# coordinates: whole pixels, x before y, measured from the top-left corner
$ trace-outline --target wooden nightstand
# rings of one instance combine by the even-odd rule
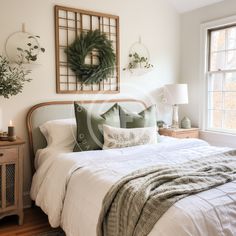
[[[19,215],[19,222],[18,220],[19,225],[23,224],[23,157],[24,141],[17,137],[17,140],[12,142],[4,141],[0,141],[0,219],[6,216],[13,215]]]
[[[199,128],[183,129],[170,129],[163,128],[159,129],[159,134],[162,135],[169,136],[177,138],[199,138]]]

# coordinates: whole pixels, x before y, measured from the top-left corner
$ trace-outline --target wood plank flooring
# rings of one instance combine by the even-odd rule
[[[18,225],[18,220],[17,216],[12,216],[3,218],[0,222],[0,236],[65,236],[64,232],[59,228],[55,229],[51,228],[48,222],[47,216],[38,208],[36,207],[32,207],[34,208],[26,209],[24,212],[24,224],[21,226]]]

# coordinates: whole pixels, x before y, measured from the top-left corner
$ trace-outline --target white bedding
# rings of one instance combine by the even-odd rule
[[[53,148],[46,148],[38,153],[36,161],[37,170],[34,176],[31,191],[32,199],[36,201],[36,205],[40,206],[49,218],[50,224],[54,227],[61,225],[68,236],[96,236],[96,226],[104,196],[113,184],[119,179],[133,171],[146,166],[155,165],[181,163],[191,159],[207,156],[211,154],[218,153],[228,150],[227,148],[222,148],[210,146],[205,142],[200,140],[194,139],[178,140],[166,137],[162,137],[161,143],[154,145],[148,145],[119,149],[72,153],[69,149],[57,150]],[[171,207],[161,218],[156,224],[149,236],[182,236],[189,235],[200,236],[210,235],[208,236],[236,235],[236,182],[232,182],[213,189],[183,199]]]

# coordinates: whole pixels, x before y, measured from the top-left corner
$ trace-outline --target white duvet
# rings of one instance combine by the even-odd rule
[[[95,236],[97,222],[101,208],[103,199],[107,192],[115,182],[124,176],[138,169],[151,165],[172,164],[185,162],[189,160],[210,155],[228,150],[227,148],[222,148],[210,146],[205,142],[200,140],[194,139],[178,140],[171,138],[162,138],[162,142],[156,145],[147,145],[121,149],[95,151],[74,153],[69,150],[56,150],[53,148],[47,148],[39,151],[37,156],[36,163],[37,170],[34,176],[31,191],[31,197],[43,210],[48,216],[50,224],[54,227],[61,225],[68,236]],[[149,236],[184,236],[188,235],[195,236],[226,236],[236,235],[236,182],[231,182],[213,189],[185,198],[173,205],[161,218],[154,227]]]

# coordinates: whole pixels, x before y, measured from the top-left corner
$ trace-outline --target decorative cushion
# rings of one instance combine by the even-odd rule
[[[156,144],[157,142],[157,135],[156,126],[143,128],[126,129],[122,128],[117,128],[106,125],[103,125],[104,138],[104,142],[103,149],[107,149],[120,148],[135,146],[147,144]]]
[[[137,114],[135,113],[133,113],[121,107],[120,108],[120,114],[121,124],[121,128],[136,128],[151,127],[156,126],[156,107],[157,106],[153,105],[148,108]]]
[[[103,124],[105,124],[116,127],[120,127],[119,107],[118,104],[113,105],[110,109],[103,114],[101,115],[94,114],[92,113],[82,106],[77,102],[74,103],[75,110],[75,114],[77,126],[77,140],[76,144],[74,148],[74,152],[86,151],[93,150],[97,150],[102,149],[103,143],[104,142],[103,135]]]

